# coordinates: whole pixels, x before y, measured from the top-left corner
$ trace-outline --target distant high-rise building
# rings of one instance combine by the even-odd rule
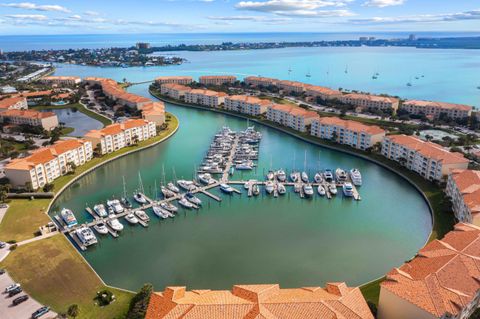
[[[410,40],[408,41],[416,41],[417,39],[415,34],[410,34],[408,39]]]
[[[365,41],[368,41],[369,38],[367,37],[359,37],[359,41],[363,41],[361,42]]]
[[[136,48],[139,49],[149,49],[151,47],[150,44],[151,43],[143,42],[139,42],[137,43],[136,44]]]

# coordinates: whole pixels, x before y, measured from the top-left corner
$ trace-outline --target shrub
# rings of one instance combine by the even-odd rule
[[[131,300],[128,312],[125,319],[143,319],[145,316],[148,307],[150,296],[153,290],[153,286],[150,284],[145,284],[142,288]]]
[[[107,290],[104,290],[97,292],[97,296],[95,298],[99,306],[106,306],[108,305],[115,300],[115,296],[114,295],[111,291]]]
[[[12,244],[9,248],[10,251],[14,251],[17,247],[19,245],[15,244]]]

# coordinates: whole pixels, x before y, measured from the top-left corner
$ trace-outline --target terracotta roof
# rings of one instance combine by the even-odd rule
[[[85,136],[86,137],[100,138],[106,136],[119,134],[126,130],[136,127],[141,127],[149,124],[148,120],[141,119],[129,119],[121,123],[117,123],[109,125],[99,130],[92,130],[86,133]]]
[[[57,115],[53,112],[41,112],[33,110],[26,110],[10,109],[0,113],[0,117],[14,117],[29,118],[40,119],[52,117]]]
[[[345,120],[335,117],[322,117],[317,120],[320,124],[331,126],[337,126],[342,127],[348,130],[360,133],[364,132],[372,135],[385,133],[386,131],[377,126],[371,125],[366,125],[356,121],[349,120]]]
[[[454,170],[451,172],[451,176],[456,186],[463,197],[464,204],[470,209],[468,210],[473,214],[480,213],[480,171],[472,170]]]
[[[194,79],[190,76],[161,76],[159,77],[158,77],[154,80],[192,80]]]
[[[269,101],[271,100],[261,99],[259,98],[254,96],[240,95],[234,95],[226,98],[226,99],[234,101],[238,101],[251,104],[267,105],[271,105],[273,102]]]
[[[457,316],[465,306],[471,302],[480,288],[480,228],[469,224],[459,223],[441,240],[436,240],[426,245],[413,260],[389,272],[385,281],[381,283],[381,289],[385,289],[412,304],[426,311],[436,318],[448,313]]]
[[[265,77],[249,76],[244,78],[244,81],[251,81],[268,82],[279,82],[280,80],[278,79]]]
[[[25,97],[17,96],[13,97],[7,98],[0,100],[0,109],[7,109],[20,102],[23,100],[25,100]]]
[[[343,94],[343,98],[349,98],[355,100],[364,100],[377,102],[392,103],[396,103],[400,101],[397,98],[380,96],[378,95],[366,94],[362,94],[353,93],[344,95]]]
[[[309,287],[293,289],[280,289],[279,284],[253,285],[235,285],[231,291],[223,290],[218,291],[208,290],[199,290],[187,291],[185,287],[167,287],[164,292],[152,294],[145,319],[175,319],[179,318],[186,319],[213,319],[217,318],[256,319],[338,319],[374,319],[359,289],[346,287],[345,283],[330,283],[325,288],[315,287]]]
[[[324,95],[342,95],[342,93],[340,91],[331,89],[326,87],[311,85],[307,85],[306,87],[307,91],[313,92]]]
[[[391,140],[393,143],[401,145],[409,149],[416,151],[425,157],[434,159],[441,162],[445,164],[462,163],[467,163],[470,161],[464,157],[462,153],[451,152],[438,144],[430,142],[426,142],[422,140],[412,136],[403,135],[403,134],[401,135],[391,135],[386,137],[386,139]]]
[[[307,118],[319,118],[318,113],[314,111],[310,111],[300,107],[294,105],[286,104],[273,104],[269,106],[269,109],[280,111],[285,113],[289,113],[290,115],[295,116]]]
[[[442,102],[427,101],[421,100],[408,100],[403,103],[403,105],[408,105],[424,107],[430,107],[442,109],[454,109],[462,111],[471,111],[473,107],[468,105],[450,103]]]
[[[211,90],[201,89],[194,89],[189,92],[191,94],[193,94],[209,96],[225,97],[229,95],[223,92],[219,92]]]
[[[42,91],[26,92],[22,92],[21,91],[20,96],[23,96],[27,98],[34,97],[39,97],[51,95],[54,92],[51,90],[44,90],[46,91]]]
[[[200,80],[213,79],[228,79],[228,80],[232,79],[236,79],[236,76],[230,75],[211,75],[209,76],[200,76],[199,78]]]
[[[180,91],[180,90],[187,91],[192,90],[191,88],[180,84],[172,83],[165,83],[167,84],[162,84],[161,87],[163,87]]]
[[[304,88],[305,86],[306,88],[307,84],[300,82],[296,81],[282,80],[277,83],[277,84],[285,86],[300,87]]]

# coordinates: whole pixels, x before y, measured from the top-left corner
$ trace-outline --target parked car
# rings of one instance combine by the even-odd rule
[[[28,295],[24,295],[19,297],[18,297],[13,300],[12,303],[15,306],[19,304],[24,302],[29,299]]]
[[[5,269],[0,269],[0,275],[2,275],[6,272]]]
[[[43,306],[34,312],[31,317],[32,319],[36,319],[39,318],[50,311],[50,308],[46,306]]]
[[[0,208],[8,208],[8,205],[4,203],[1,203],[0,206]]]
[[[22,292],[24,290],[20,287],[15,288],[14,290],[12,290],[8,293],[9,297],[12,297]]]
[[[21,286],[19,285],[21,284],[15,283],[13,284],[12,284],[6,287],[5,289],[5,293],[8,293],[13,290]]]
[[[0,242],[0,249],[2,249],[6,247],[6,243],[1,241]]]

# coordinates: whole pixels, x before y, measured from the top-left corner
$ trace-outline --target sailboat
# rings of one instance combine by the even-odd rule
[[[311,74],[309,70],[306,75],[307,78],[310,78],[311,76]]]
[[[407,87],[411,87],[412,86],[411,77],[410,80],[407,84],[406,83]]]
[[[122,176],[123,188],[123,197],[121,199],[121,203],[127,208],[131,208],[132,206],[131,202],[128,199],[126,191],[126,184],[124,176]]]
[[[289,67],[288,71],[289,75],[292,71],[291,67]]]
[[[138,172],[139,184],[139,189],[138,191],[134,193],[134,199],[140,204],[146,204],[147,202],[147,200],[144,194],[144,189],[141,177],[140,172]]]
[[[346,65],[344,72],[346,74],[348,74],[348,65]]]

